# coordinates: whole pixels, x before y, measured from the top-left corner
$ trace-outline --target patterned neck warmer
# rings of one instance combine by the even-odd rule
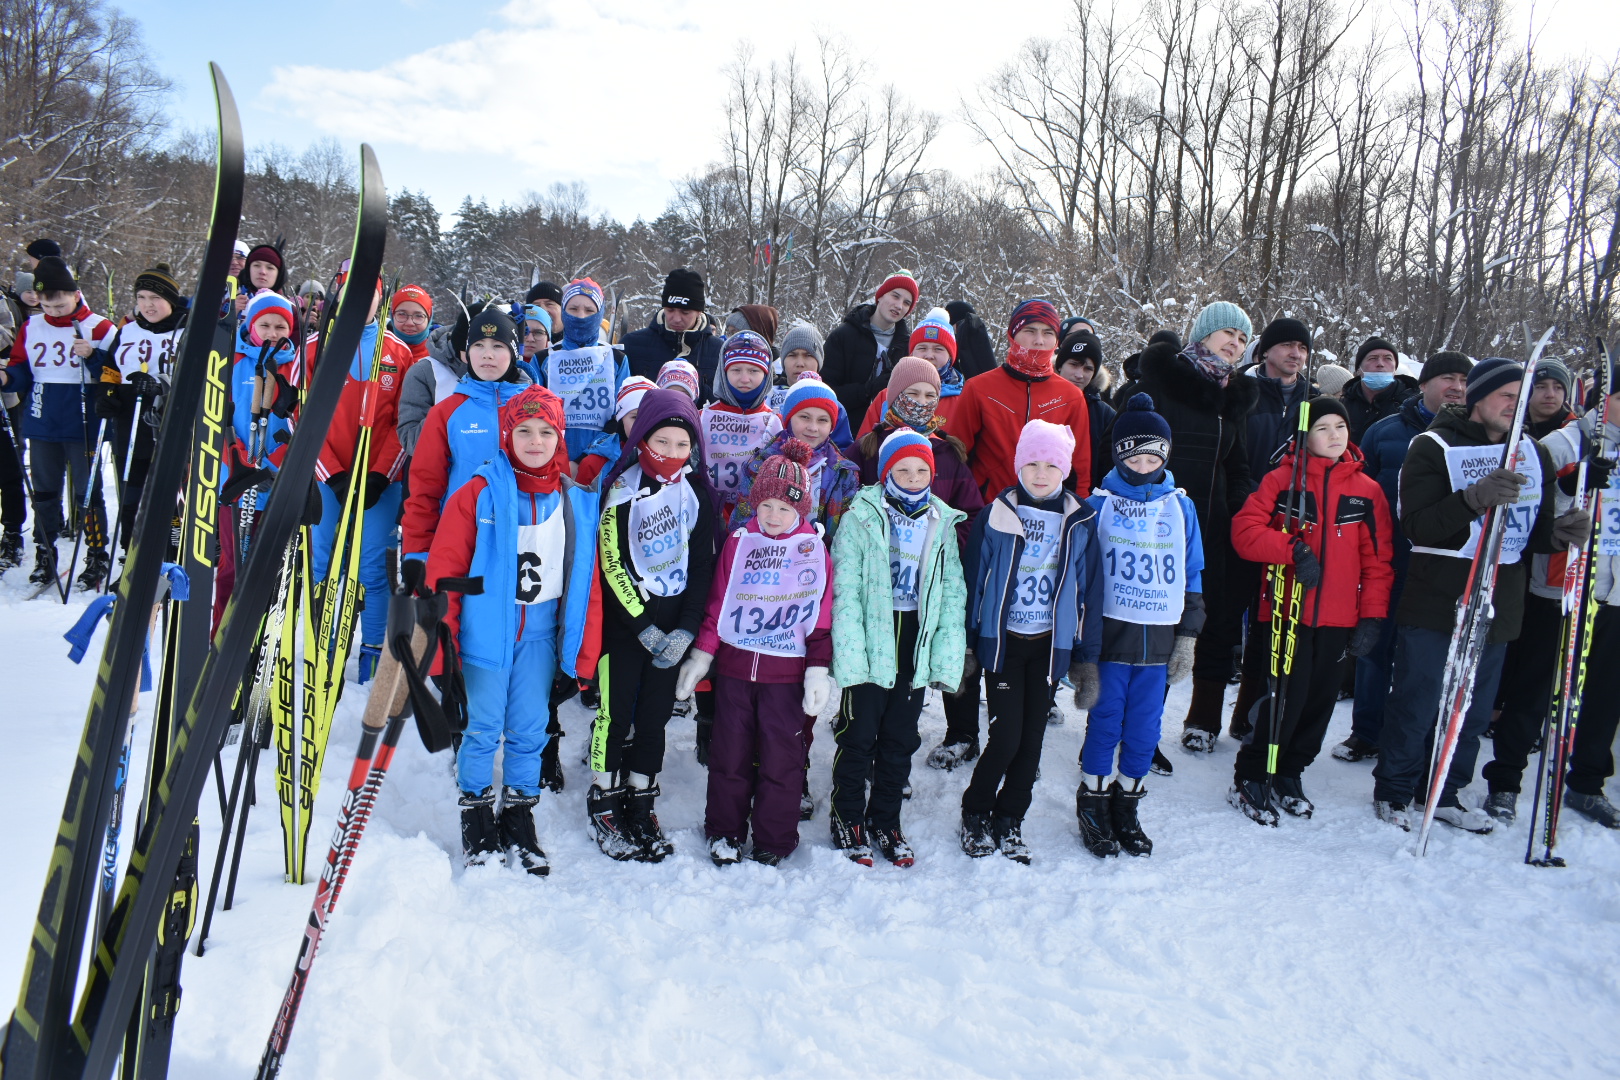
[[[1036,350],[1014,343],[1009,346],[1006,364],[1020,374],[1032,379],[1040,379],[1054,375],[1053,362],[1056,349]]]

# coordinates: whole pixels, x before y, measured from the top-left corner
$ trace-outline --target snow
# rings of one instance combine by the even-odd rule
[[[959,796],[968,772],[936,773],[921,762],[944,728],[937,697],[930,697],[905,820],[919,860],[912,870],[856,867],[831,851],[825,824],[832,737],[818,724],[811,777],[819,812],[782,868],[711,866],[701,836],[704,772],[694,761],[692,722],[673,721],[659,814],[678,851],[662,865],[614,864],[596,851],[585,830],[583,746],[589,718],[575,701],[565,707],[567,790],[537,807],[538,833],[554,867],[546,880],[497,866],[463,870],[448,755],[429,758],[409,730],[324,940],[282,1074],[286,1077],[606,1076],[1266,1076],[1443,1078],[1620,1076],[1620,838],[1570,813],[1559,847],[1571,866],[1560,872],[1523,866],[1527,823],[1481,838],[1437,827],[1426,859],[1371,813],[1369,766],[1320,758],[1304,777],[1317,817],[1263,830],[1225,805],[1235,744],[1223,737],[1213,757],[1194,759],[1175,746],[1186,686],[1172,693],[1165,744],[1177,774],[1151,780],[1141,817],[1156,846],[1151,859],[1095,861],[1080,848],[1072,810],[1083,718],[1050,728],[1026,833],[1034,865],[965,858],[956,843]],[[0,985],[16,986],[104,632],[82,668],[69,663],[61,637],[84,603],[23,602],[22,570],[0,580],[0,654],[7,658],[0,802],[14,865],[0,888]],[[235,909],[216,914],[205,957],[187,956],[172,1075],[177,1079],[251,1075],[285,987],[314,889],[283,884],[271,754],[264,755]],[[311,843],[311,862],[321,860],[357,735],[363,693],[350,685],[335,722]],[[219,831],[213,788],[203,799],[204,883]],[[1348,733],[1348,705],[1340,705],[1327,746]]]

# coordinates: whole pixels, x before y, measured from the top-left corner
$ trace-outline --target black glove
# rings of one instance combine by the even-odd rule
[[[306,505],[301,524],[312,528],[320,524],[323,514],[323,503],[317,481],[312,479],[306,501]]]
[[[1601,457],[1588,458],[1587,468],[1586,491],[1593,491],[1606,488],[1615,465],[1614,461]],[[1558,485],[1564,496],[1575,497],[1581,493],[1576,489],[1580,470],[1576,468],[1558,478]]]
[[[270,407],[273,414],[284,419],[290,417],[297,407],[299,398],[298,391],[280,372],[272,372],[276,385],[276,393]]]
[[[392,483],[385,474],[372,471],[367,474],[363,493],[364,507],[368,509],[374,507]]]
[[[251,489],[258,489],[273,479],[273,473],[264,468],[241,468],[233,473],[222,490],[220,500],[223,505],[235,505]]]
[[[120,404],[117,393],[117,384],[104,383],[98,385],[94,403],[94,412],[97,417],[103,419],[117,419],[121,412]]]
[[[147,372],[135,372],[128,377],[126,382],[138,396],[145,398],[149,404],[165,392],[166,388],[161,380]]]
[[[1469,507],[1477,514],[1483,514],[1489,507],[1509,505],[1518,500],[1521,487],[1528,482],[1528,477],[1506,468],[1498,468],[1465,489],[1462,494]]]
[[[1376,646],[1382,632],[1384,620],[1380,618],[1361,618],[1351,634],[1346,649],[1348,656],[1359,658],[1368,656]]]
[[[332,474],[324,481],[335,497],[340,507],[345,502],[350,482],[350,474],[346,471]]]
[[[1293,546],[1294,568],[1295,580],[1303,587],[1307,589],[1315,588],[1320,582],[1322,573],[1319,561],[1305,541],[1296,539]]]

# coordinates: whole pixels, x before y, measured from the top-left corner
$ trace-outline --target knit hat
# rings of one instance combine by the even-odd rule
[[[246,258],[250,249],[248,244],[244,241],[239,239],[234,242],[233,247],[233,255],[239,257]]]
[[[893,368],[887,387],[888,401],[895,401],[911,386],[918,383],[928,383],[938,392],[941,387],[941,381],[937,369],[929,361],[916,357],[908,356],[899,360]]]
[[[1473,363],[1464,353],[1452,351],[1443,351],[1433,355],[1423,364],[1418,381],[1420,385],[1437,376],[1445,374],[1460,374],[1466,376],[1470,373]]]
[[[1074,361],[1089,360],[1097,371],[1103,370],[1103,355],[1100,341],[1092,331],[1082,328],[1070,331],[1063,339],[1059,346],[1053,362],[1055,368],[1060,367],[1067,362]]]
[[[1236,304],[1225,301],[1216,301],[1205,306],[1197,315],[1188,336],[1188,341],[1197,342],[1222,329],[1235,329],[1241,331],[1246,338],[1252,334],[1252,324],[1246,313]]]
[[[601,287],[589,277],[572,280],[563,291],[560,303],[564,308],[573,297],[582,295],[591,299],[596,306],[597,314],[601,313],[604,303],[604,295]]]
[[[638,463],[641,444],[660,428],[674,426],[686,431],[691,438],[690,471],[685,474],[685,481],[691,484],[700,497],[713,503],[716,498],[704,461],[702,440],[699,436],[700,422],[695,404],[685,393],[673,390],[660,389],[647,392],[641,402],[635,424],[622,449],[619,457],[600,482],[597,490],[607,492],[630,465]]]
[[[507,347],[514,358],[522,354],[518,344],[519,339],[514,322],[506,312],[496,304],[492,303],[470,318],[464,350],[470,350],[472,344],[480,340],[489,339]]]
[[[309,279],[299,286],[298,293],[299,297],[308,296],[315,296],[324,298],[326,294],[325,287],[318,281],[314,279]]]
[[[248,264],[258,261],[266,262],[274,266],[281,271],[284,267],[282,255],[273,245],[261,244],[251,249],[245,257]]]
[[[1535,372],[1535,381],[1538,383],[1545,379],[1556,380],[1564,388],[1566,405],[1574,406],[1574,392],[1575,378],[1566,364],[1556,358],[1544,357],[1538,362]]]
[[[525,303],[532,304],[542,300],[547,300],[561,304],[562,300],[562,291],[555,283],[548,281],[541,281],[530,287],[525,297]]]
[[[696,401],[700,392],[699,372],[689,361],[677,359],[668,361],[660,368],[656,382],[657,387],[661,389],[675,389],[685,393],[692,402]]]
[[[1075,442],[1073,431],[1068,427],[1036,419],[1024,425],[1018,440],[1015,452],[1015,471],[1020,471],[1027,464],[1034,462],[1048,463],[1060,468],[1066,478],[1071,471]]]
[[[530,384],[500,407],[499,411],[500,433],[500,444],[503,449],[509,449],[511,445],[511,432],[525,420],[536,417],[545,421],[561,435],[565,432],[566,414],[564,403],[554,392],[537,384]],[[559,451],[566,457],[566,449],[559,444]]]
[[[1299,343],[1309,352],[1312,348],[1311,333],[1302,321],[1290,318],[1278,318],[1273,320],[1262,330],[1254,354],[1257,359],[1263,359],[1267,351],[1278,344],[1289,343]]]
[[[877,465],[879,482],[885,479],[893,465],[908,457],[913,457],[926,462],[932,474],[935,470],[935,458],[930,439],[908,427],[902,427],[896,429],[883,439],[878,451]]]
[[[40,259],[34,271],[33,291],[42,294],[57,292],[76,292],[78,287],[71,271],[63,259],[56,256],[47,256]]]
[[[554,333],[550,312],[536,303],[526,303],[523,308],[525,321],[533,321],[538,322],[545,328],[548,338]]]
[[[796,349],[801,349],[810,353],[816,358],[818,367],[824,362],[824,344],[822,336],[817,328],[807,323],[799,322],[787,330],[782,337],[780,345],[781,355],[785,356]]]
[[[172,273],[168,265],[160,262],[136,276],[133,288],[135,292],[148,291],[160,296],[176,311],[180,310],[185,306],[177,281],[172,277]]]
[[[1147,341],[1147,345],[1164,344],[1169,345],[1174,352],[1180,352],[1184,344],[1174,330],[1168,329],[1160,329],[1152,334]]]
[[[1503,386],[1522,381],[1524,374],[1524,368],[1514,360],[1498,357],[1484,358],[1468,372],[1465,401],[1466,407],[1470,410],[1480,401]]]
[[[1060,318],[1055,308],[1049,302],[1039,299],[1029,299],[1016,306],[1008,320],[1007,334],[1009,341],[1013,339],[1019,330],[1032,323],[1043,323],[1051,327],[1055,335],[1060,330]]]
[[[896,271],[883,281],[877,289],[874,295],[874,301],[881,298],[895,289],[902,289],[910,293],[912,306],[917,303],[920,295],[918,284],[910,271],[902,269]]]
[[[701,312],[705,310],[706,305],[703,278],[697,272],[685,267],[680,267],[668,272],[661,294],[661,306]]]
[[[1169,425],[1156,411],[1152,397],[1145,393],[1136,393],[1129,401],[1114,423],[1112,441],[1112,457],[1115,466],[1123,470],[1125,459],[1143,453],[1156,455],[1164,462],[1169,462],[1172,434]]]
[[[769,344],[761,335],[750,330],[743,330],[726,339],[721,348],[721,371],[736,363],[751,364],[769,375],[772,358]]]
[[[422,307],[427,315],[431,319],[433,312],[433,304],[430,294],[420,286],[408,284],[400,287],[394,292],[390,302],[389,311],[391,316],[396,312],[400,304],[407,302],[413,302]]]
[[[638,410],[643,397],[649,391],[657,389],[657,385],[653,381],[641,376],[629,376],[620,386],[617,393],[614,417],[621,424],[630,411]]]
[[[61,257],[62,252],[60,246],[56,241],[46,238],[41,238],[31,241],[25,248],[26,253],[31,257],[37,260],[41,260],[48,257]]]
[[[827,411],[830,418],[836,421],[839,407],[838,400],[830,387],[824,382],[805,373],[790,388],[781,405],[780,414],[783,424],[787,425],[797,411],[806,407],[818,407]]]
[[[248,341],[257,347],[264,344],[263,338],[255,328],[256,321],[266,313],[273,312],[281,314],[286,321],[290,333],[296,330],[298,323],[291,301],[284,296],[269,289],[264,289],[256,293],[250,300],[244,312]]]
[[[1095,323],[1088,317],[1081,315],[1072,315],[1063,319],[1060,328],[1060,336],[1066,338],[1077,329],[1084,329],[1095,334],[1096,328]]]
[[[810,484],[807,466],[813,452],[810,447],[799,439],[789,437],[780,445],[781,452],[768,457],[760,467],[749,490],[749,502],[756,508],[767,499],[777,499],[792,505],[802,521],[811,514]]]
[[[1308,416],[1307,429],[1313,426],[1325,416],[1334,415],[1341,417],[1348,425],[1350,421],[1348,409],[1340,398],[1322,395],[1311,399],[1308,403]]]
[[[1355,361],[1355,368],[1357,372],[1366,358],[1371,352],[1381,350],[1390,352],[1399,362],[1399,351],[1396,346],[1380,336],[1372,335],[1357,350]]]
[[[953,361],[957,358],[957,341],[947,313],[943,308],[936,307],[929,310],[913,331],[907,347],[912,350],[921,342],[926,341],[935,342],[944,346]]]
[[[1328,396],[1338,396],[1342,391],[1344,387],[1353,377],[1353,373],[1340,365],[1329,363],[1318,366],[1315,372],[1317,385],[1321,393]]]

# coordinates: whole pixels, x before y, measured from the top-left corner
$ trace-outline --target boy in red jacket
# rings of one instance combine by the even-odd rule
[[[1341,684],[1344,656],[1360,657],[1374,648],[1386,617],[1393,580],[1391,519],[1382,487],[1363,472],[1361,452],[1350,444],[1348,412],[1338,398],[1318,397],[1310,400],[1303,491],[1294,495],[1292,519],[1283,521],[1296,458],[1288,451],[1232,520],[1233,547],[1241,558],[1291,570],[1286,588],[1296,581],[1303,587],[1286,697],[1278,736],[1272,740],[1272,697],[1256,705],[1253,729],[1238,751],[1229,802],[1259,824],[1277,825],[1279,808],[1293,816],[1310,817],[1314,807],[1303,791],[1301,775],[1319,753]],[[1270,583],[1261,592],[1261,622],[1272,620]],[[1274,776],[1268,776],[1267,755],[1273,740],[1280,747]]]

